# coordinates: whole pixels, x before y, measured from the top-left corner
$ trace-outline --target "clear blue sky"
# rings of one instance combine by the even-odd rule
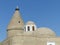
[[[7,26],[11,18],[12,17],[16,7],[18,5],[20,9],[20,11],[22,15],[21,15],[25,23],[29,20],[31,20],[35,22],[38,28],[39,27],[46,27],[50,28],[54,31],[56,32],[57,36],[60,36],[60,0],[0,0],[0,41],[2,41],[6,38],[7,34],[6,30],[7,28]]]

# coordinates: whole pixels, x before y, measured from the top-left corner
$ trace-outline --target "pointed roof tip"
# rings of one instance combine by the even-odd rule
[[[18,5],[15,10],[19,10],[19,9]]]

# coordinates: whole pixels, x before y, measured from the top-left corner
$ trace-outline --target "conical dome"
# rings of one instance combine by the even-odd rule
[[[24,25],[24,23],[21,17],[21,13],[20,15],[19,10],[18,6],[15,10],[15,12],[8,26],[8,29],[22,29]]]

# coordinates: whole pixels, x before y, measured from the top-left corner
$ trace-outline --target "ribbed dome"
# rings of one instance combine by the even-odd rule
[[[36,24],[32,21],[29,21],[25,24],[28,25],[34,25]]]
[[[51,29],[44,27],[40,28],[38,28],[34,33],[34,35],[36,35],[40,37],[55,37],[56,36],[55,31],[54,33]]]

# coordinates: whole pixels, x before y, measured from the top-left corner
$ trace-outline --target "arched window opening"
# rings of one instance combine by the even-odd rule
[[[33,32],[35,29],[35,27],[33,25],[32,28]]]
[[[17,22],[20,23],[20,21]]]
[[[30,31],[30,27],[28,25],[28,31]]]
[[[47,42],[47,45],[55,45],[55,42]]]

